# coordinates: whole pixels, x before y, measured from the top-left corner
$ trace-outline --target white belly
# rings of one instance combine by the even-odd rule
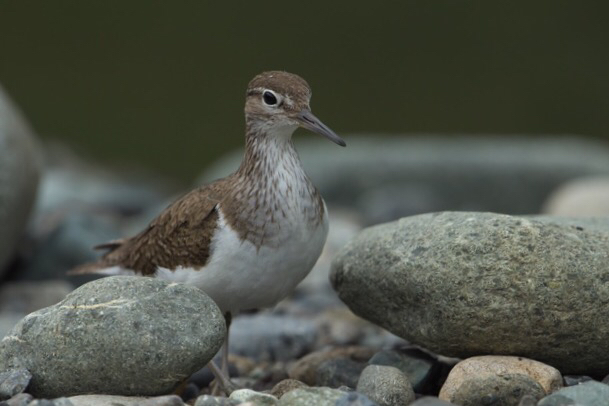
[[[245,310],[272,306],[292,292],[296,286],[311,270],[320,255],[326,240],[328,229],[327,215],[325,212],[323,221],[316,227],[289,225],[281,228],[281,232],[275,239],[280,242],[273,247],[263,246],[259,248],[247,240],[241,240],[238,234],[227,225],[222,215],[219,216],[218,230],[212,241],[212,256],[204,268],[197,270],[182,267],[175,270],[159,268],[156,276],[163,279],[195,285],[207,293],[218,305],[223,312]]]

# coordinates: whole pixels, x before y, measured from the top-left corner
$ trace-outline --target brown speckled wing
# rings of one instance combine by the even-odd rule
[[[217,226],[218,216],[217,207],[224,197],[225,184],[229,179],[223,179],[190,192],[179,199],[163,211],[144,231],[130,238],[110,242],[100,247],[111,249],[96,262],[85,264],[73,270],[70,274],[94,273],[108,267],[119,266],[145,276],[153,276],[159,266],[172,270],[180,266],[198,269],[204,267],[207,263],[211,254],[210,249],[210,243]]]

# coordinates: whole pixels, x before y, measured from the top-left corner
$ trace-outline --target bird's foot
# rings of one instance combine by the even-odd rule
[[[228,396],[235,390],[239,389],[239,387],[231,381],[228,375],[224,372],[212,361],[208,362],[208,366],[212,372],[215,377],[214,385],[212,388],[212,395],[217,396],[222,392]]]

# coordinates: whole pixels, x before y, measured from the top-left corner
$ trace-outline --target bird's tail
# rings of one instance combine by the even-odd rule
[[[126,241],[126,239],[117,239],[92,247],[97,250],[109,250],[98,260],[80,265],[68,271],[66,275],[76,275],[102,273],[109,268],[117,265],[119,265],[112,260],[110,253],[123,245]]]

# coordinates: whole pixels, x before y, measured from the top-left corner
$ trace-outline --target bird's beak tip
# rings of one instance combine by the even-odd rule
[[[308,110],[304,110],[299,114],[297,119],[300,126],[308,130],[324,136],[333,142],[340,146],[345,147],[346,145],[345,141],[316,117]]]

